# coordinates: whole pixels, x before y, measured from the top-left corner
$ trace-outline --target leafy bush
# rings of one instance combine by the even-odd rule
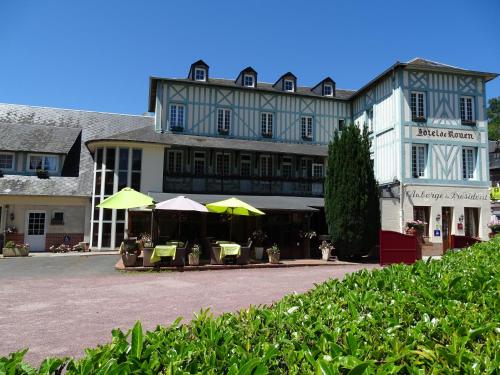
[[[235,313],[226,313],[214,319],[207,310],[198,313],[190,324],[180,325],[180,319],[168,327],[158,327],[155,331],[143,333],[139,322],[126,334],[117,329],[112,332],[112,343],[93,349],[87,349],[85,357],[80,360],[47,359],[37,373],[52,373],[66,363],[67,374],[124,374],[128,373],[203,374],[255,374],[278,373],[288,374],[385,373],[423,374],[428,373],[494,373],[500,367],[500,313],[499,237],[489,242],[477,244],[460,252],[446,254],[441,261],[418,262],[412,266],[396,265],[378,270],[357,272],[346,277],[343,281],[331,280],[317,286],[307,293],[287,296],[271,307],[254,307]],[[23,374],[34,373],[22,361],[23,351],[0,359],[0,372]]]

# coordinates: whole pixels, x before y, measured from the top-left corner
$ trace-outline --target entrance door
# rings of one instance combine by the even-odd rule
[[[450,207],[443,207],[442,210],[442,233],[443,249],[443,253],[450,248],[451,242],[451,237],[450,239],[451,234],[452,222],[452,208]]]
[[[46,215],[45,211],[27,211],[26,217],[25,242],[30,245],[30,251],[45,251],[46,235]]]

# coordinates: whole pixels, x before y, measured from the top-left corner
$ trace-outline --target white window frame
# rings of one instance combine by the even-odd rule
[[[475,117],[475,112],[474,97],[470,96],[460,96],[459,101],[460,119],[463,121],[474,121]],[[462,112],[462,99],[464,103],[464,109]],[[470,105],[468,105],[468,100],[470,100]]]
[[[169,174],[178,174],[183,172],[183,151],[181,150],[168,150],[167,153],[167,170]],[[180,171],[177,171],[177,163],[180,159]],[[171,161],[172,159],[173,171],[170,166],[171,165]]]
[[[57,155],[43,154],[28,154],[27,161],[27,171],[32,172],[36,172],[38,168],[32,168],[30,167],[31,163],[30,162],[32,157],[42,157],[42,170],[46,170],[50,173],[57,173],[59,170],[59,158]],[[54,158],[55,160],[55,169],[53,170],[46,169],[46,158]]]
[[[231,127],[231,121],[232,113],[231,109],[225,108],[218,108],[217,113],[217,129],[219,133],[222,132],[229,132]]]
[[[324,176],[324,164],[320,163],[312,163],[312,168],[311,172],[312,178],[316,179],[323,178]],[[316,173],[316,168],[318,168],[320,169],[320,173]]]
[[[243,79],[243,85],[246,87],[255,87],[255,79],[254,75],[250,74],[244,74]],[[247,84],[246,78],[247,80],[247,78],[251,79],[251,84]]]
[[[264,134],[269,135],[272,137],[273,133],[274,119],[274,113],[270,112],[262,112],[261,115],[261,132],[264,136]]]
[[[284,91],[289,92],[294,92],[295,90],[294,85],[294,81],[289,79],[285,79],[283,85]],[[291,88],[289,89],[287,88],[287,84],[290,84],[291,86]]]
[[[5,171],[13,171],[15,167],[15,153],[7,152],[0,152],[0,156],[6,155],[4,156],[10,156],[12,157],[11,166],[10,168],[4,168],[0,167],[0,170]]]
[[[425,178],[427,175],[427,162],[428,164],[427,145],[425,144],[412,144],[411,153],[411,168],[412,178]],[[424,153],[423,154],[423,162],[420,158],[420,152]]]
[[[205,82],[207,74],[206,69],[202,68],[195,68],[194,75],[194,79],[197,81]],[[198,78],[198,73],[201,72],[202,74],[202,78]]]
[[[424,118],[426,118],[426,94],[425,92],[417,91],[411,91],[410,94],[410,107],[411,119]],[[415,96],[415,117],[413,114],[413,96]],[[420,108],[420,103],[422,103],[422,108]],[[419,110],[422,109],[422,111]]]
[[[251,177],[252,173],[251,162],[251,156],[248,154],[243,154],[241,155],[240,156],[240,176],[243,177]],[[243,165],[246,164],[247,164],[249,173],[248,175],[243,175],[242,170],[243,172]]]
[[[170,128],[175,127],[179,127],[184,129],[185,117],[186,113],[185,109],[185,105],[177,103],[171,103],[169,107],[169,124]],[[182,120],[183,121],[179,122],[179,109],[182,108]],[[172,117],[172,112],[175,107],[175,116],[174,123],[172,123],[173,115]]]
[[[301,134],[302,138],[306,138],[311,139],[313,138],[313,116],[308,115],[304,115],[302,116],[301,117]]]
[[[200,176],[196,172],[196,162],[199,161],[203,161],[203,171],[201,175],[202,176],[204,176],[206,173],[207,166],[206,163],[206,153],[203,151],[195,151],[193,157],[193,167],[192,165],[193,174],[196,176]]]
[[[323,87],[323,95],[329,97],[333,97],[333,85],[329,84],[325,84]],[[330,91],[330,93],[325,92],[327,91],[327,87]]]
[[[260,177],[272,177],[273,175],[273,159],[271,155],[260,155],[259,166],[259,173]],[[265,163],[265,173],[263,173],[264,169],[262,168]],[[262,162],[265,160],[267,161],[264,163]]]
[[[229,153],[218,152],[216,153],[215,168],[215,172],[217,175],[230,176],[231,174],[231,154]],[[222,159],[221,174],[219,171],[220,162],[219,161],[219,157],[223,158]],[[227,156],[227,164],[225,159]],[[227,174],[225,170],[227,166]]]
[[[462,178],[465,180],[472,180],[476,178],[477,156],[477,149],[474,147],[462,147]],[[469,165],[469,161],[467,158],[472,155],[471,164],[473,165]]]

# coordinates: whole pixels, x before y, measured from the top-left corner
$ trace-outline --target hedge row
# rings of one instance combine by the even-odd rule
[[[131,373],[154,374],[160,373],[171,374],[255,374],[280,373],[287,374],[388,373],[420,374],[427,373],[492,373],[500,369],[500,297],[499,259],[500,237],[488,242],[475,245],[471,248],[445,255],[441,261],[418,262],[412,266],[397,265],[378,270],[358,272],[348,276],[343,281],[331,280],[317,286],[308,293],[287,296],[271,307],[262,306],[214,317],[207,311],[200,312],[189,324],[181,325],[179,320],[170,326],[143,333],[139,321],[127,334],[117,330],[112,331],[112,342],[94,349],[87,349],[82,359],[46,359],[37,370],[23,362],[24,350],[0,359],[0,374],[50,374],[64,369],[69,374],[126,374]]]

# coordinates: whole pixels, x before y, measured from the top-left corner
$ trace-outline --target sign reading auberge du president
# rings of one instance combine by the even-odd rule
[[[405,195],[409,198],[420,198],[432,200],[436,201],[441,199],[462,200],[489,200],[490,198],[488,193],[462,192],[453,191],[443,192],[439,192],[423,190],[408,190]]]

